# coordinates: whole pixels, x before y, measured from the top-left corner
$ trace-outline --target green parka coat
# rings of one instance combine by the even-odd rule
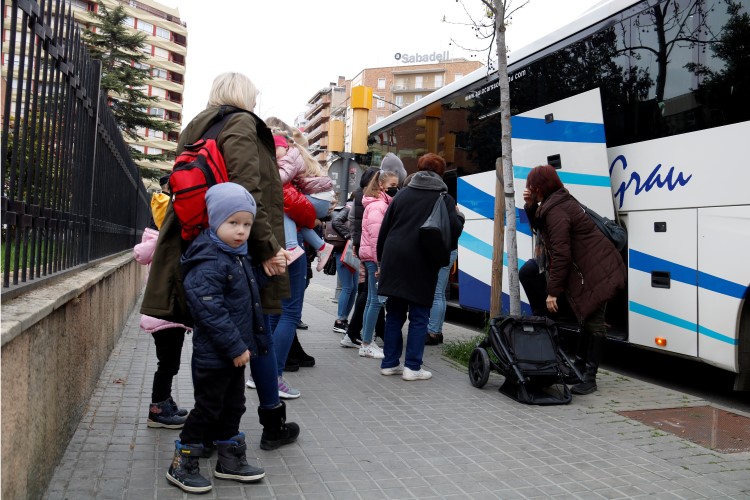
[[[253,195],[257,204],[257,212],[248,243],[250,256],[256,265],[274,256],[282,246],[284,239],[282,186],[275,158],[274,142],[270,130],[261,119],[252,113],[244,111],[232,114],[217,138],[217,144],[224,157],[229,181],[242,185]],[[147,315],[184,324],[193,324],[186,305],[179,262],[188,244],[180,237],[180,228],[170,203],[161,227],[140,312]],[[273,277],[261,291],[263,313],[272,314],[281,312],[281,299],[289,296],[290,291],[287,273]],[[176,153],[181,154],[185,144],[197,142],[209,127],[219,111],[218,105],[206,109],[193,119],[181,133]]]

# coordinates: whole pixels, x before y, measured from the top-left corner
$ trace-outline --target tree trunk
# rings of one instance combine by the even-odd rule
[[[505,233],[504,203],[505,205],[502,164],[502,158],[497,158],[496,163],[496,181],[494,214],[493,237],[493,245],[491,287],[490,318],[497,318],[502,312],[502,281],[504,237]]]
[[[505,41],[505,0],[493,0],[495,11],[495,34],[497,47],[498,65],[498,79],[500,90],[501,124],[502,133],[501,138],[506,220],[505,239],[505,247],[507,255],[508,275],[508,285],[510,301],[509,311],[511,315],[520,315],[520,286],[518,276],[518,260],[516,234],[516,217],[511,140],[511,124],[509,86],[507,66],[507,53]],[[502,268],[502,257],[500,262],[496,263]]]

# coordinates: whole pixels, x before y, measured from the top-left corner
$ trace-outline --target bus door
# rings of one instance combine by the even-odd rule
[[[533,254],[532,232],[523,207],[523,192],[527,175],[534,166],[548,164],[555,166],[561,179],[571,193],[582,203],[604,216],[614,219],[614,208],[609,173],[599,88],[511,117],[516,212],[517,216],[517,243],[520,268]],[[485,310],[489,309],[492,245],[492,223],[495,187],[495,171],[460,178],[458,184],[458,202],[467,219],[459,244],[459,274],[460,302],[462,306]],[[507,254],[504,252],[503,281],[503,309],[507,311]],[[521,288],[522,310],[530,314],[528,300]]]

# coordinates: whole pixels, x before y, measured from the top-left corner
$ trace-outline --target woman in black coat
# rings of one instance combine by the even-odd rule
[[[378,238],[377,255],[380,264],[378,294],[387,297],[384,345],[384,358],[381,363],[381,374],[386,375],[402,374],[403,380],[427,380],[433,375],[421,367],[428,322],[441,264],[428,257],[419,242],[419,229],[428,217],[442,192],[447,192],[447,187],[442,179],[446,165],[444,159],[434,153],[428,153],[418,159],[418,170],[407,187],[403,188],[393,199],[385,215]],[[446,194],[445,201],[450,221],[452,243],[456,243],[463,229],[463,218],[456,208],[455,199]],[[402,328],[408,313],[410,322],[408,331],[404,366],[399,365],[403,348]]]

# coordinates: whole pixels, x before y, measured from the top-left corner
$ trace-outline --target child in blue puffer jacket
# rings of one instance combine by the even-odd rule
[[[248,253],[248,240],[256,212],[256,202],[246,188],[234,183],[223,183],[210,187],[205,196],[210,226],[191,243],[181,260],[186,298],[194,321],[192,368],[195,405],[189,414],[176,444],[174,458],[167,474],[167,481],[187,492],[202,493],[211,490],[211,482],[199,473],[199,459],[208,449],[203,445],[213,442],[219,453],[213,477],[244,482],[258,481],[265,476],[264,470],[247,464],[245,434],[239,431],[240,420],[245,411],[245,365],[249,363],[257,387],[260,421],[264,428],[261,438],[261,449],[272,449],[296,441],[300,426],[286,422],[285,407],[278,397],[275,354],[271,333],[265,326],[258,285]]]

